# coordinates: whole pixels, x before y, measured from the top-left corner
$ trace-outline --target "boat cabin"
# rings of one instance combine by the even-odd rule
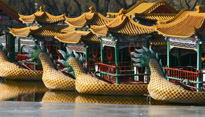
[[[166,37],[167,43],[167,65],[165,68],[167,75],[167,79],[174,82],[185,82],[190,89],[199,91],[204,90],[205,82],[203,70],[204,68],[204,63],[203,65],[205,52],[204,49],[204,23],[205,15],[204,11],[201,11],[205,8],[201,7],[198,6],[196,7],[197,11],[185,11],[184,13],[180,13],[180,15],[177,15],[173,20],[162,23],[156,26],[155,27],[157,31],[165,37]]]
[[[111,22],[105,25],[99,26],[91,26],[91,31],[98,36],[101,40],[100,53],[101,51],[101,61],[98,63],[96,63],[97,67],[96,71],[100,73],[100,77],[108,81],[119,84],[122,83],[135,83],[139,82],[143,83],[147,83],[147,77],[145,77],[149,75],[147,68],[140,67],[136,67],[132,62],[130,53],[136,49],[136,48],[140,48],[143,46],[148,47],[153,44],[154,45],[158,45],[154,42],[157,42],[162,43],[157,38],[153,38],[155,30],[154,31],[153,27],[147,26],[142,25],[136,22],[131,18],[127,16],[124,13],[126,12],[121,11],[121,15],[117,17]],[[150,43],[153,42],[152,44]]]

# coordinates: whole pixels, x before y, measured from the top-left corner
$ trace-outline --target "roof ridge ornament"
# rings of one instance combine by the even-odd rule
[[[122,21],[123,19],[123,15],[124,17],[127,12],[123,7],[119,12],[119,14],[121,18]]]
[[[40,12],[44,12],[44,7],[42,6],[40,6],[39,10],[40,8]]]
[[[119,15],[125,15],[127,13],[127,9],[126,11],[123,7],[119,12]]]
[[[95,11],[95,9],[92,5],[90,8],[89,6],[90,13],[94,13]]]
[[[205,12],[205,6],[196,6],[195,9],[196,9],[196,13],[200,13]]]

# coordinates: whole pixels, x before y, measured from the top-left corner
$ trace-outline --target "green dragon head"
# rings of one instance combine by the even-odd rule
[[[67,72],[73,72],[74,75],[74,70],[73,69],[69,64],[68,60],[72,57],[73,57],[80,61],[81,64],[83,64],[84,59],[82,54],[78,54],[77,52],[71,50],[70,48],[66,47],[66,52],[65,52],[62,50],[58,50],[61,54],[63,58],[64,59],[58,59],[58,63],[59,62],[68,67],[69,68],[64,68],[63,70]]]
[[[140,67],[145,67],[145,66],[149,68],[149,63],[150,59],[156,59],[159,63],[161,67],[164,74],[165,74],[165,70],[162,64],[161,60],[159,60],[158,54],[153,51],[151,47],[149,49],[145,47],[142,47],[142,49],[135,49],[135,51],[133,52],[131,52],[132,60],[133,61],[135,66]]]
[[[28,60],[34,62],[40,61],[40,60],[39,56],[41,52],[44,52],[45,48],[43,46],[35,45],[34,46],[30,46],[30,47],[32,50],[33,51],[25,56],[31,57],[32,58]],[[47,51],[46,53],[48,54],[50,52]]]

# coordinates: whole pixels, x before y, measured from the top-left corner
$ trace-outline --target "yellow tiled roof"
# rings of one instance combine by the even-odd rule
[[[135,36],[141,34],[147,34],[151,33],[155,31],[152,27],[148,26],[145,26],[138,23],[134,21],[129,17],[124,15],[119,15],[121,16],[116,17],[113,21],[107,24],[100,26],[91,26],[91,30],[94,34],[98,35],[105,36],[109,33],[107,32],[117,33],[133,36]]]
[[[72,27],[71,26],[69,30],[68,29],[68,27],[63,27],[59,28],[55,27],[27,27],[23,28],[18,28],[20,29],[14,28],[9,28],[11,34],[15,35],[13,36],[22,37],[28,37],[30,35],[37,36],[45,38],[53,38],[56,34],[61,33],[65,33],[66,31],[72,31],[75,29]]]
[[[137,7],[141,4],[143,3],[147,3],[147,1],[146,0],[142,0],[136,3],[136,4],[132,6],[128,9],[125,11],[129,12],[136,8]],[[116,17],[119,16],[119,13],[107,12],[107,16],[111,15],[111,16],[115,15]]]
[[[132,11],[134,9],[143,3],[147,3],[147,1],[146,0],[142,0],[138,2],[126,10],[128,12]]]
[[[61,33],[65,33],[74,31],[76,29],[73,27],[66,26],[68,27],[62,27],[61,29]]]
[[[91,13],[91,11],[89,12],[84,13],[80,16],[75,18],[67,18],[66,16],[66,23],[70,25],[71,26],[78,28],[83,28],[86,24],[91,25],[103,25],[108,23],[112,21],[113,19],[114,18],[109,18],[105,17],[99,13],[96,13],[92,11]]]
[[[85,31],[71,31],[73,32],[69,32],[65,34],[58,34],[54,37],[61,42],[66,43],[73,44],[77,44],[81,41],[85,42],[86,43],[95,42],[93,43],[98,43],[100,42],[100,38],[99,40],[96,35],[92,34],[91,32]]]
[[[27,15],[27,16],[19,14],[19,20],[23,22],[24,23],[34,23],[35,19],[35,15],[34,14],[32,15]]]
[[[86,24],[91,25],[103,25],[112,21],[113,19],[114,18],[109,18],[105,17],[99,13],[94,13],[86,12],[88,13],[84,13],[80,16],[76,18],[66,18],[66,23],[70,25],[71,26],[78,28],[83,28]]]
[[[4,2],[5,1],[0,0],[0,7],[1,5],[0,9],[2,10],[7,9],[7,11],[13,13],[9,15],[11,16],[9,17],[11,17],[16,20],[18,21],[19,16],[18,15],[18,11],[17,11]]]
[[[39,9],[41,10],[31,15],[23,15],[19,14],[19,16],[20,18],[18,19],[24,23],[33,23],[35,20],[41,23],[47,23],[45,24],[60,22],[58,21],[63,21],[65,19],[65,15],[63,14],[64,15],[54,16],[52,15],[47,12],[44,12],[42,8]]]
[[[129,12],[128,11],[126,15],[128,16],[132,15],[133,17],[135,14],[139,14],[144,13],[150,9],[155,3],[142,3],[135,8]]]
[[[36,30],[40,28],[38,27],[27,27],[23,28],[7,28],[9,29],[11,34],[17,37],[23,37],[24,38],[29,36],[32,30]]]
[[[169,23],[173,21],[177,20],[183,17],[188,14],[189,14],[190,11],[188,9],[184,9],[182,10],[178,13],[178,14],[173,17],[169,19],[159,19],[158,22],[160,24],[164,24]]]
[[[127,10],[125,11],[127,11],[126,15],[129,16],[133,16],[131,17],[141,14],[142,17],[143,14],[147,15],[145,14],[149,14],[156,9],[162,5],[166,5],[172,12],[173,10],[173,13],[177,13],[177,10],[166,2],[167,1],[161,0],[157,1],[159,2],[151,3],[147,3],[149,2],[142,0],[144,1],[141,1],[137,3]],[[116,16],[120,14],[118,13],[107,13],[107,16],[111,15],[115,15]],[[171,14],[167,13],[168,16]],[[160,13],[159,15],[161,15]]]
[[[205,13],[198,13],[190,11],[188,12],[185,13],[187,14],[180,14],[184,16],[182,16],[177,18],[169,23],[156,25],[154,27],[159,33],[165,36],[175,37],[182,38],[186,38],[191,36],[194,35],[196,31],[201,29],[203,25],[205,17]]]
[[[32,35],[45,38],[52,38],[57,34],[61,32],[61,28],[40,28],[37,30],[35,30],[31,32]]]

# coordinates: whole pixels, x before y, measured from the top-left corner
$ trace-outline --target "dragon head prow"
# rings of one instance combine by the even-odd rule
[[[78,59],[76,60],[80,61],[81,65],[82,64],[84,59],[82,54],[78,54],[77,52],[71,50],[70,48],[66,47],[66,52],[62,50],[58,50],[62,56],[64,58],[62,59],[58,59],[58,61],[66,66],[70,65],[69,64],[69,60],[72,59]]]
[[[159,66],[160,66],[163,73],[164,75],[165,73],[165,71],[163,66],[161,60],[159,60],[158,54],[153,51],[151,47],[149,47],[149,49],[145,47],[140,48],[142,49],[135,49],[134,53],[133,51],[132,53],[131,51],[132,61],[135,62],[135,66],[140,67],[145,67],[145,66],[149,68],[152,67],[150,65],[150,63],[153,63],[153,61],[156,61]],[[152,72],[152,68],[151,68],[151,72]]]
[[[47,65],[46,64],[51,67],[54,68],[54,66],[52,62],[47,54],[43,52],[42,52],[39,54],[39,58],[43,66],[43,67]]]
[[[81,73],[85,73],[85,72],[82,65],[83,63],[83,61],[84,59],[82,54],[78,54],[77,52],[71,50],[70,48],[66,47],[66,52],[65,52],[62,50],[58,50],[61,54],[63,58],[64,59],[58,59],[58,63],[59,62],[68,67],[71,67],[74,72],[75,72],[75,76],[77,76]]]

